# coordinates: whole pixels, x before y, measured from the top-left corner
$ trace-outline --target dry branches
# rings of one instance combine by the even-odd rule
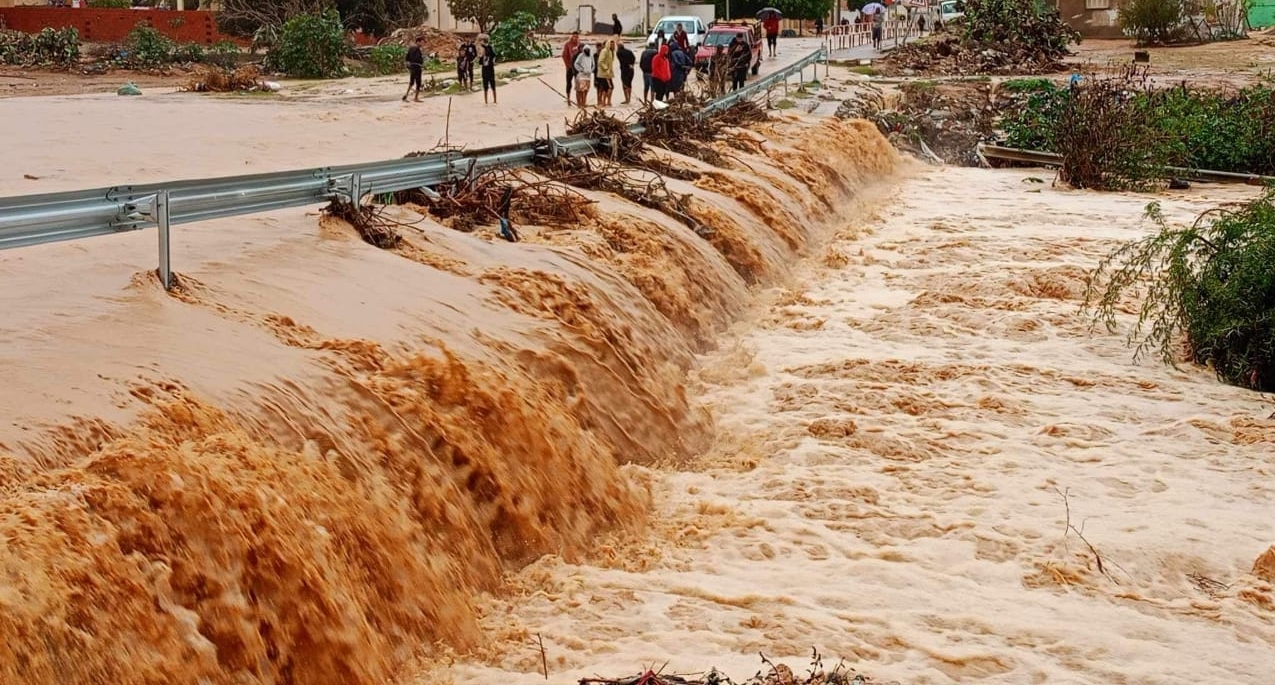
[[[795,674],[791,668],[783,664],[775,664],[763,654],[759,656],[768,670],[764,673],[760,671],[737,685],[870,685],[875,681],[848,668],[842,660],[830,671],[824,669],[821,656],[816,649],[812,649],[811,663],[804,677]],[[658,671],[650,668],[635,676],[622,678],[584,678],[578,681],[580,685],[736,685],[735,682],[715,669],[711,669],[705,673],[687,674],[664,674],[662,666]]]
[[[577,225],[593,216],[592,202],[577,191],[548,179],[540,178],[531,173],[501,168],[469,173],[466,177],[435,187],[433,194],[417,189],[395,193],[395,204],[414,204],[426,207],[431,215],[444,220],[455,230],[470,232],[480,225],[496,223],[502,218],[521,224],[546,225]]]
[[[184,90],[196,92],[225,92],[266,90],[260,69],[254,65],[245,65],[232,71],[214,67],[201,67],[198,71],[195,78],[188,82]]]
[[[335,199],[323,210],[329,215],[343,219],[353,226],[365,242],[383,249],[391,249],[396,247],[402,242],[402,237],[394,227],[398,223],[384,217],[382,208],[374,206],[358,205]]]
[[[1070,502],[1070,489],[1063,491],[1054,486],[1054,490],[1063,501],[1065,509],[1065,520],[1063,542],[1065,548],[1068,535],[1073,533],[1082,541],[1094,558],[1097,570],[1113,582],[1119,583],[1108,571],[1105,566],[1104,560],[1097,548],[1086,539],[1083,533],[1083,521],[1081,528],[1077,528],[1071,521]],[[1107,562],[1123,571],[1124,569],[1108,560]]]
[[[614,193],[638,205],[658,210],[680,221],[697,232],[702,230],[701,226],[691,215],[689,209],[690,195],[670,191],[662,175],[655,171],[627,166],[603,158],[591,157],[562,157],[541,168],[543,173],[559,182],[580,188]]]

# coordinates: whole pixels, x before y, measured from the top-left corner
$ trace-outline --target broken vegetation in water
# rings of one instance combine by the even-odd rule
[[[617,678],[583,678],[578,681],[579,685],[899,685],[895,683],[881,683],[855,671],[842,660],[831,670],[824,669],[822,657],[816,649],[812,649],[811,663],[804,676],[796,673],[787,665],[774,663],[763,654],[759,655],[767,670],[758,672],[751,677],[738,683],[714,668],[705,673],[691,674],[664,674],[662,668],[658,670],[648,669],[636,676]]]
[[[1170,226],[1156,201],[1148,205],[1145,216],[1159,228],[1156,234],[1123,245],[1107,256],[1090,276],[1085,303],[1095,322],[1114,332],[1119,314],[1129,311],[1131,297],[1139,297],[1138,318],[1127,338],[1138,356],[1154,351],[1170,366],[1182,359],[1210,366],[1223,382],[1260,391],[1275,391],[1275,272],[1269,266],[1275,262],[1275,188],[1268,188],[1262,197],[1239,206],[1214,208],[1201,214],[1189,227]]]

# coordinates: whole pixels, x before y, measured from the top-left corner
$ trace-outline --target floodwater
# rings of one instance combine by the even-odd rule
[[[1275,663],[1275,564],[1256,577],[1253,563],[1275,540],[1275,406],[1267,396],[1222,385],[1205,369],[1134,360],[1121,332],[1091,331],[1082,304],[1088,271],[1113,247],[1150,229],[1138,219],[1149,196],[1075,192],[1051,187],[1043,172],[916,168],[874,210],[844,225],[816,259],[775,289],[696,368],[691,394],[708,405],[718,433],[712,449],[684,465],[631,469],[653,491],[654,523],[643,535],[609,535],[583,564],[550,555],[515,576],[513,596],[487,596],[481,625],[504,640],[445,669],[423,667],[417,682],[510,683],[565,682],[594,675],[624,676],[650,669],[693,674],[714,667],[739,680],[763,669],[759,653],[804,674],[815,651],[828,669],[840,661],[881,683],[1268,683]],[[1201,209],[1250,196],[1253,189],[1207,187],[1160,197],[1173,220],[1188,221]]]
[[[668,186],[687,195],[704,237],[661,213],[604,194],[584,192],[595,203],[577,227],[521,227],[525,243],[505,244],[488,227],[466,236],[396,207],[406,243],[390,252],[365,244],[342,222],[303,210],[215,221],[177,231],[172,257],[181,287],[166,294],[154,280],[154,234],[135,233],[0,254],[0,365],[6,370],[0,407],[0,679],[3,683],[403,683],[444,655],[500,651],[507,637],[491,628],[490,597],[515,597],[527,581],[515,573],[544,557],[581,562],[598,557],[600,540],[662,536],[662,483],[651,470],[695,463],[723,435],[689,378],[699,359],[749,308],[760,288],[792,281],[803,257],[817,257],[827,236],[892,179],[899,160],[866,122],[798,122],[791,118],[769,126],[761,152],[728,150],[736,166]]]

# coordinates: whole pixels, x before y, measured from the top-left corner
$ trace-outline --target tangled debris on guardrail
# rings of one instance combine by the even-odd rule
[[[499,224],[502,219],[517,224],[548,226],[579,226],[597,217],[592,202],[579,190],[598,190],[619,195],[638,205],[659,210],[700,233],[705,230],[690,212],[690,195],[670,190],[665,177],[691,181],[702,175],[655,150],[661,148],[720,166],[727,165],[726,155],[711,146],[719,141],[749,152],[759,151],[759,143],[752,137],[730,135],[730,129],[768,120],[767,112],[757,103],[745,100],[721,109],[704,112],[705,100],[688,97],[664,109],[642,108],[636,118],[645,130],[634,134],[629,122],[599,111],[582,113],[568,125],[568,134],[594,138],[598,154],[587,156],[553,155],[551,140],[539,140],[542,161],[532,170],[496,168],[470,172],[465,176],[431,188],[400,191],[389,198],[394,204],[413,205],[455,231],[472,232],[479,226]],[[344,201],[333,201],[326,211],[350,222],[366,242],[384,248],[395,248],[401,239],[396,230],[397,222],[366,206],[357,211]],[[409,157],[447,150],[408,153]]]
[[[361,205],[357,207],[349,202],[334,200],[323,209],[324,213],[341,219],[352,225],[365,242],[382,249],[393,249],[402,242],[402,236],[395,229],[394,222],[386,218],[382,207],[374,205]]]

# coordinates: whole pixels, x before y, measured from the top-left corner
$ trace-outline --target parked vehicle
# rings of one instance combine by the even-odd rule
[[[951,21],[964,16],[961,0],[945,0],[939,4],[939,18],[945,26]]]
[[[760,23],[744,21],[717,21],[708,30],[695,55],[695,66],[701,73],[706,71],[718,44],[728,51],[731,42],[737,35],[749,42],[752,52],[751,74],[758,74],[763,54],[763,29]]]
[[[688,40],[690,48],[696,48],[702,43],[707,32],[707,28],[704,23],[699,17],[688,15],[682,16],[667,16],[660,19],[653,27],[647,41],[648,46],[654,44],[660,31],[664,32],[666,38],[671,39],[677,24],[681,24],[688,36]]]

